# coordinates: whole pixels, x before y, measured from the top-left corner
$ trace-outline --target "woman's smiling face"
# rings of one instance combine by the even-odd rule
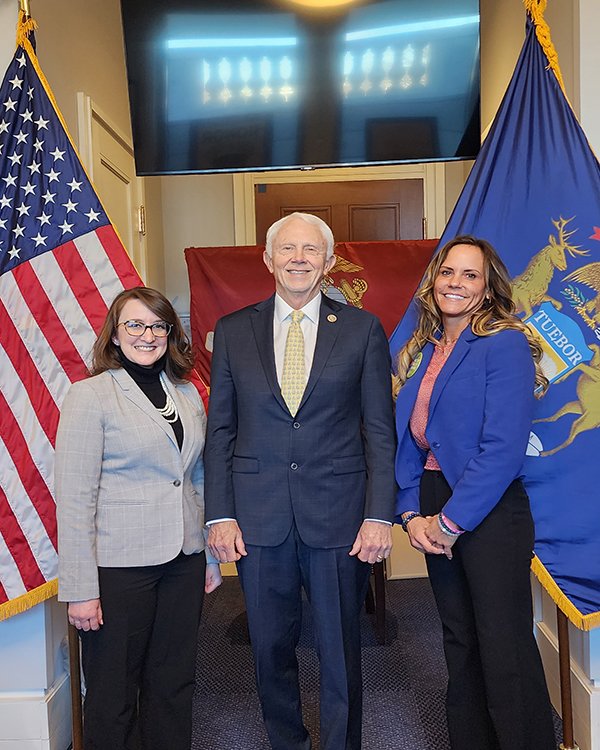
[[[487,291],[483,253],[479,247],[465,244],[458,244],[451,248],[440,268],[434,284],[433,294],[446,328],[450,321],[455,326],[468,323],[474,312],[481,307]]]
[[[123,323],[132,320],[138,321],[147,326],[160,321],[160,318],[138,299],[130,299],[124,305],[119,316],[119,322],[113,341],[120,346],[123,353],[127,359],[139,365],[149,367],[155,363],[167,350],[168,342],[168,336],[156,337],[148,326],[142,335],[134,336],[128,333]]]

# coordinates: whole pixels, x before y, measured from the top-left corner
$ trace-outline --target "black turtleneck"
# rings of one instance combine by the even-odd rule
[[[128,359],[119,347],[118,353],[123,368],[131,377],[140,389],[157,409],[162,409],[166,404],[166,395],[160,381],[160,374],[164,369],[167,355],[166,353],[161,357],[152,365],[148,367],[140,365]],[[169,424],[173,429],[180,451],[183,443],[183,426],[179,416],[175,422]]]

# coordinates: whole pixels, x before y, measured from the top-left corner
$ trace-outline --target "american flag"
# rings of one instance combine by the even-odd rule
[[[0,621],[56,593],[57,543],[53,481],[54,444],[60,406],[70,384],[86,376],[92,344],[116,293],[141,283],[78,158],[29,41],[25,40],[16,52],[0,88]]]

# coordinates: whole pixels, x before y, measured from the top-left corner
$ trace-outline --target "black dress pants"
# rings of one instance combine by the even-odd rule
[[[294,526],[285,542],[275,548],[246,545],[247,553],[237,564],[245,599],[258,688],[265,724],[273,750],[310,750],[311,742],[302,719],[296,648],[300,634],[302,610],[302,587],[306,592],[311,608],[316,644],[320,665],[320,741],[322,750],[359,750],[361,746],[362,689],[359,615],[365,599],[371,566],[349,555],[349,548],[318,549],[305,546]]]
[[[427,568],[443,627],[444,650],[448,669],[447,716],[452,750],[555,750],[556,746],[550,703],[541,661],[533,633],[533,618],[530,579],[530,568],[534,539],[534,530],[528,496],[519,480],[513,482],[490,514],[472,531],[460,536],[453,548],[453,560],[448,560],[445,556],[426,555]],[[422,515],[436,515],[451,495],[451,490],[440,471],[425,471],[422,478],[420,499]]]
[[[100,594],[104,625],[97,631],[81,632],[83,669],[86,682],[86,694],[84,706],[84,750],[135,750],[141,744],[142,750],[189,750],[191,742],[192,704],[194,686],[197,637],[204,589],[205,553],[189,555],[180,554],[168,563],[152,566],[121,568],[99,568]]]

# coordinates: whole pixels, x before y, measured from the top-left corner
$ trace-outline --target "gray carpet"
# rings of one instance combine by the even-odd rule
[[[444,708],[446,674],[441,645],[441,627],[427,578],[386,582],[386,636],[384,646],[376,642],[372,616],[363,613],[361,624],[364,691],[363,750],[449,750]],[[237,578],[227,578],[217,591],[206,598],[199,638],[192,750],[269,750],[254,684],[253,662],[248,640],[243,599]],[[313,739],[313,750],[319,749],[318,700],[318,663],[312,643],[312,628],[309,605],[305,603],[302,632],[298,652],[305,723]],[[560,739],[560,720],[555,716],[558,743]]]

